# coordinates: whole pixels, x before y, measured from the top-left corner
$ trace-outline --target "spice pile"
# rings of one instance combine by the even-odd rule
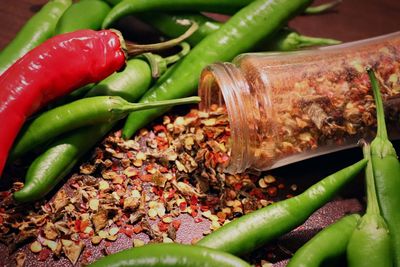
[[[229,162],[229,143],[230,131],[225,110],[215,107],[208,114],[194,109],[184,116],[164,116],[162,123],[155,125],[150,129],[140,131],[135,138],[127,141],[123,140],[119,131],[109,135],[95,150],[90,160],[81,166],[79,173],[74,174],[50,201],[38,203],[31,207],[14,206],[11,199],[11,192],[2,192],[0,238],[7,245],[29,242],[29,250],[19,250],[17,257],[20,264],[29,257],[49,262],[50,258],[66,256],[72,264],[91,262],[100,256],[133,246],[140,246],[150,242],[168,242],[191,243],[237,217],[265,206],[280,198],[289,197],[297,189],[295,185],[288,188],[271,175],[251,174],[230,175],[223,172],[224,166]],[[12,191],[22,187],[22,183],[16,182]]]

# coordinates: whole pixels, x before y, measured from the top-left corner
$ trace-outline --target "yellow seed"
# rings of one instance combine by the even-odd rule
[[[112,195],[114,198],[115,199],[118,201],[120,200],[120,196],[117,194],[118,193],[114,191],[112,194]]]
[[[92,244],[94,245],[98,245],[102,240],[103,239],[99,236],[93,236],[91,239]]]
[[[140,198],[141,196],[141,194],[138,190],[134,189],[136,190],[132,190],[132,197],[136,198]]]
[[[168,237],[166,236],[164,236],[163,239],[163,243],[174,243],[174,241]]]
[[[144,245],[145,243],[145,242],[139,239],[133,239],[133,246],[136,247],[140,247]]]
[[[112,235],[106,237],[106,239],[110,241],[115,241],[117,239],[117,235],[113,235],[111,236]]]
[[[43,242],[43,245],[47,246],[49,248],[53,251],[55,251],[57,248],[58,243],[54,241],[45,239]]]
[[[110,188],[109,185],[110,184],[106,181],[103,180],[99,182],[99,190],[106,190]]]
[[[84,233],[89,234],[92,232],[93,232],[93,228],[89,226],[88,226],[84,229]]]
[[[157,214],[157,213],[156,209],[149,209],[148,213],[149,217],[153,219],[156,218]]]
[[[171,223],[172,221],[172,217],[170,216],[165,216],[167,217],[163,217],[162,221],[165,223]]]
[[[91,210],[96,211],[98,210],[99,204],[99,199],[91,199],[89,202],[89,206]]]
[[[213,230],[215,230],[221,227],[221,226],[218,221],[212,221],[210,228]]]
[[[219,220],[218,216],[217,216],[213,214],[208,218],[212,221],[218,221]]]
[[[106,231],[102,230],[101,229],[98,233],[99,237],[103,238],[103,239],[107,237],[108,235],[108,233]]]
[[[140,152],[137,153],[136,158],[138,160],[146,160],[147,157],[145,153],[144,155],[144,153],[140,151]]]
[[[259,186],[262,188],[266,188],[267,186],[267,185],[264,179],[260,179],[258,182]]]
[[[112,236],[117,234],[119,232],[119,228],[118,227],[114,227],[109,230],[109,234]]]
[[[202,216],[206,218],[210,218],[211,216],[212,215],[210,210],[209,210],[202,212]]]
[[[275,177],[271,175],[268,175],[264,177],[265,182],[268,183],[272,183],[276,182],[276,178]]]
[[[42,250],[42,246],[38,241],[34,241],[30,246],[30,250],[34,253],[38,253]]]
[[[136,159],[133,163],[133,165],[137,167],[141,167],[143,165],[143,161],[139,159]]]
[[[243,204],[239,201],[241,200],[235,200],[233,206],[235,207],[239,207]]]

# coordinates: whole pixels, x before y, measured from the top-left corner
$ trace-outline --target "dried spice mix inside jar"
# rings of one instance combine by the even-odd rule
[[[218,63],[208,66],[202,73],[199,88],[199,94],[202,98],[202,109],[210,109],[214,104],[226,106],[231,128],[231,157],[227,171],[233,173],[242,172],[248,169],[265,170],[318,155],[354,146],[360,138],[373,138],[376,125],[375,107],[365,67],[370,66],[375,70],[380,81],[389,123],[392,127],[391,131],[399,133],[400,83],[400,31],[388,35],[350,43],[316,49],[285,53],[253,53],[240,55],[231,63]]]

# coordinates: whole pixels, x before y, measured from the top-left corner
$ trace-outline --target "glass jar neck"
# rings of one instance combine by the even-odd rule
[[[200,105],[200,109],[209,111],[212,105],[225,106],[228,116],[231,131],[230,144],[231,152],[229,164],[225,171],[229,173],[241,173],[251,166],[251,158],[249,151],[251,136],[251,122],[254,121],[253,114],[246,112],[246,105],[251,104],[250,86],[240,70],[233,63],[218,63],[210,65],[204,69],[201,75],[199,86],[199,95],[202,100]]]

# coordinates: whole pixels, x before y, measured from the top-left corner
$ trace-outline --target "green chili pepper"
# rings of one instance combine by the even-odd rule
[[[347,183],[363,169],[368,161],[364,159],[356,163],[333,174],[318,182],[298,196],[274,203],[261,209],[245,215],[223,226],[199,241],[196,245],[212,248],[237,255],[253,251],[256,248],[288,232],[303,223],[314,211],[322,206],[335,196],[342,187]]]
[[[125,117],[129,112],[161,106],[171,106],[192,103],[199,103],[200,97],[193,97],[164,101],[148,103],[131,103],[118,96],[94,96],[96,97],[84,98],[45,112],[29,123],[18,137],[10,154],[12,158],[16,158],[58,136],[66,132],[85,126],[117,121]]]
[[[156,102],[144,104],[133,104],[126,101],[119,97],[103,96],[97,97],[86,98],[52,110],[55,117],[47,115],[35,123],[31,124],[25,136],[29,140],[38,140],[36,144],[42,144],[44,139],[53,137],[77,128],[97,123],[103,123],[98,133],[92,137],[87,136],[89,132],[93,132],[96,127],[89,130],[84,129],[68,137],[65,143],[56,142],[55,146],[48,150],[34,161],[28,170],[25,185],[22,189],[14,194],[15,201],[23,202],[36,200],[46,195],[59,181],[60,177],[64,177],[68,168],[60,169],[61,164],[53,164],[52,160],[48,161],[43,159],[53,158],[59,154],[59,149],[65,151],[64,146],[76,145],[72,148],[83,151],[69,151],[78,159],[88,147],[92,147],[93,142],[89,142],[81,148],[83,138],[75,139],[75,137],[84,134],[87,139],[98,140],[96,137],[104,135],[106,130],[110,129],[109,125],[114,123],[120,119],[126,111],[139,109],[160,105],[171,105],[193,103],[199,102],[199,97],[193,97],[173,100],[166,102]],[[71,158],[71,154],[66,153],[62,155],[67,158]],[[68,113],[75,114],[73,117],[68,117]],[[61,163],[66,158],[60,158]],[[22,143],[26,146],[30,146],[30,144]],[[35,135],[40,131],[41,135]],[[75,160],[70,164],[76,164]],[[55,172],[59,175],[54,177]],[[38,126],[42,126],[41,130]]]
[[[69,134],[61,136],[59,140],[52,144],[50,148],[33,161],[27,171],[25,183],[23,188],[12,195],[17,202],[23,203],[35,201],[44,197],[67,175],[82,156],[97,143],[99,139],[103,137],[115,124],[115,123],[106,123],[101,125],[91,126],[79,129]]]
[[[357,213],[352,215],[346,216],[321,231],[298,250],[290,260],[287,267],[316,267],[321,266],[325,263],[329,263],[333,262],[345,254],[347,245],[354,229],[355,229],[360,217]]]
[[[167,70],[167,65],[177,61],[188,53],[190,49],[189,45],[186,43],[181,43],[182,51],[172,56],[165,58],[149,53],[145,54],[141,57],[129,60],[123,72],[115,73],[99,83],[86,94],[86,97],[95,96],[106,95],[119,96],[125,99],[139,99],[149,87],[154,78],[158,78],[163,73]],[[135,95],[132,95],[132,92],[125,89],[132,85],[132,81],[135,81],[134,87],[139,83],[142,90],[135,90]]]
[[[35,160],[33,164],[29,167],[26,177],[26,186],[21,190],[14,194],[14,198],[20,202],[29,202],[37,200],[43,197],[51,191],[72,169],[79,160],[114,127],[116,123],[112,122],[83,128],[72,131],[59,137],[57,141],[49,146],[40,157]],[[131,102],[136,101],[149,87],[151,80],[151,75],[150,66],[141,63],[146,63],[136,58],[128,61],[127,66],[122,72],[115,73],[101,82],[90,91],[88,95],[93,96],[107,94],[120,96]],[[165,59],[170,63],[178,60],[188,52],[186,47],[181,52]],[[156,60],[163,66],[167,63]],[[159,71],[163,71],[163,67],[156,67]],[[27,181],[31,181],[29,187]],[[137,75],[132,74],[137,73]]]
[[[40,11],[35,14],[23,27],[16,36],[0,53],[0,74],[2,74],[5,70],[26,53],[52,36],[53,36],[56,25],[59,19],[67,8],[72,4],[71,0],[50,0],[47,4],[42,7]]]
[[[258,46],[258,50],[273,51],[291,51],[299,49],[308,47],[321,46],[334,45],[342,42],[334,39],[313,37],[309,36],[302,35],[297,32],[293,30],[288,28],[284,28],[276,34],[271,42],[263,42]]]
[[[209,1],[199,0],[174,0],[173,5],[170,1],[160,0],[123,0],[114,7],[111,10],[104,20],[102,25],[103,29],[108,28],[119,19],[127,15],[148,11],[186,11],[206,11],[219,13],[232,14],[239,10],[241,8],[254,1],[255,0],[213,0]]]
[[[374,176],[370,153],[370,147],[368,144],[364,144],[363,150],[364,158],[369,161],[365,170],[367,193],[367,208],[366,213],[359,222],[351,237],[347,249],[347,258],[348,266],[361,266],[365,267],[370,266],[372,267],[376,266],[387,267],[393,266],[393,260],[391,248],[390,234],[386,223],[383,217],[381,216],[376,194]]]
[[[108,28],[119,19],[127,15],[141,12],[150,11],[205,11],[226,14],[234,14],[242,8],[254,2],[254,0],[218,0],[214,1],[194,0],[175,0],[173,4],[167,1],[159,0],[108,0],[109,4],[115,5],[104,20],[103,24],[103,28]],[[331,2],[317,6],[305,8],[304,13],[307,14],[316,14],[325,12],[333,8],[342,1],[339,0],[335,0]]]
[[[179,13],[150,13],[138,14],[138,17],[145,22],[158,30],[163,34],[169,37],[179,35],[184,32],[191,24],[196,23],[199,27],[197,31],[193,33],[190,37],[185,40],[186,41],[193,46],[197,44],[208,35],[220,29],[220,28],[223,23],[214,20],[198,13],[191,13],[187,14]]]
[[[180,244],[170,243],[168,244],[151,244],[140,247],[128,249],[102,258],[89,266],[94,267],[110,266],[119,267],[125,266],[136,267],[169,267],[167,266],[176,267],[199,267],[208,266],[231,267],[251,267],[246,262],[230,254],[206,248]]]
[[[391,237],[395,266],[400,266],[400,196],[399,192],[400,188],[400,164],[395,150],[391,142],[389,141],[385,122],[383,105],[378,83],[372,70],[370,68],[368,71],[375,100],[377,113],[377,122],[378,126],[377,130],[377,134],[375,138],[371,143],[371,158],[375,181],[378,202],[384,219],[385,219],[388,226]]]
[[[178,96],[186,96],[195,94],[200,74],[203,68],[214,62],[221,61],[229,61],[239,54],[248,51],[263,39],[276,33],[287,21],[298,13],[304,10],[311,1],[307,0],[291,1],[293,0],[274,0],[270,1],[262,0],[257,0],[242,9],[227,21],[219,30],[203,39],[199,44],[194,47],[191,51],[179,64],[164,83],[158,83],[154,86],[141,98],[140,102],[149,102],[164,99],[176,98]],[[123,133],[124,138],[129,138],[139,129],[166,111],[166,109],[152,109],[145,112],[136,112],[131,114],[128,118],[124,126]]]
[[[341,0],[335,0],[330,2],[316,6],[312,6],[307,8],[304,13],[308,15],[311,15],[324,13],[330,11],[337,6],[343,1]]]
[[[138,99],[149,87],[152,81],[151,69],[148,63],[140,58],[135,58],[128,61],[126,66],[123,72],[115,73],[104,80],[87,92],[86,97],[99,96],[104,95],[119,96],[125,99],[130,98],[134,99]],[[131,81],[135,81],[135,83],[140,84],[141,90],[133,90],[134,96],[130,91],[125,89],[133,82]]]
[[[82,0],[71,5],[64,13],[61,17],[56,26],[55,33],[60,34],[75,31],[81,29],[90,29],[97,30],[101,28],[101,24],[108,13],[111,10],[108,4],[100,0]]]
[[[163,13],[147,13],[145,14],[140,14],[139,18],[154,27],[162,33],[169,37],[173,38],[179,36],[187,30],[192,23],[195,23],[199,25],[199,29],[186,40],[189,43],[193,46],[198,43],[208,35],[220,29],[223,24],[200,14],[183,14],[177,13],[173,14]],[[255,47],[255,50],[266,51],[289,51],[307,47],[316,46],[332,45],[341,43],[340,41],[332,39],[311,37],[302,35],[289,28],[283,28],[269,40],[262,42]]]

